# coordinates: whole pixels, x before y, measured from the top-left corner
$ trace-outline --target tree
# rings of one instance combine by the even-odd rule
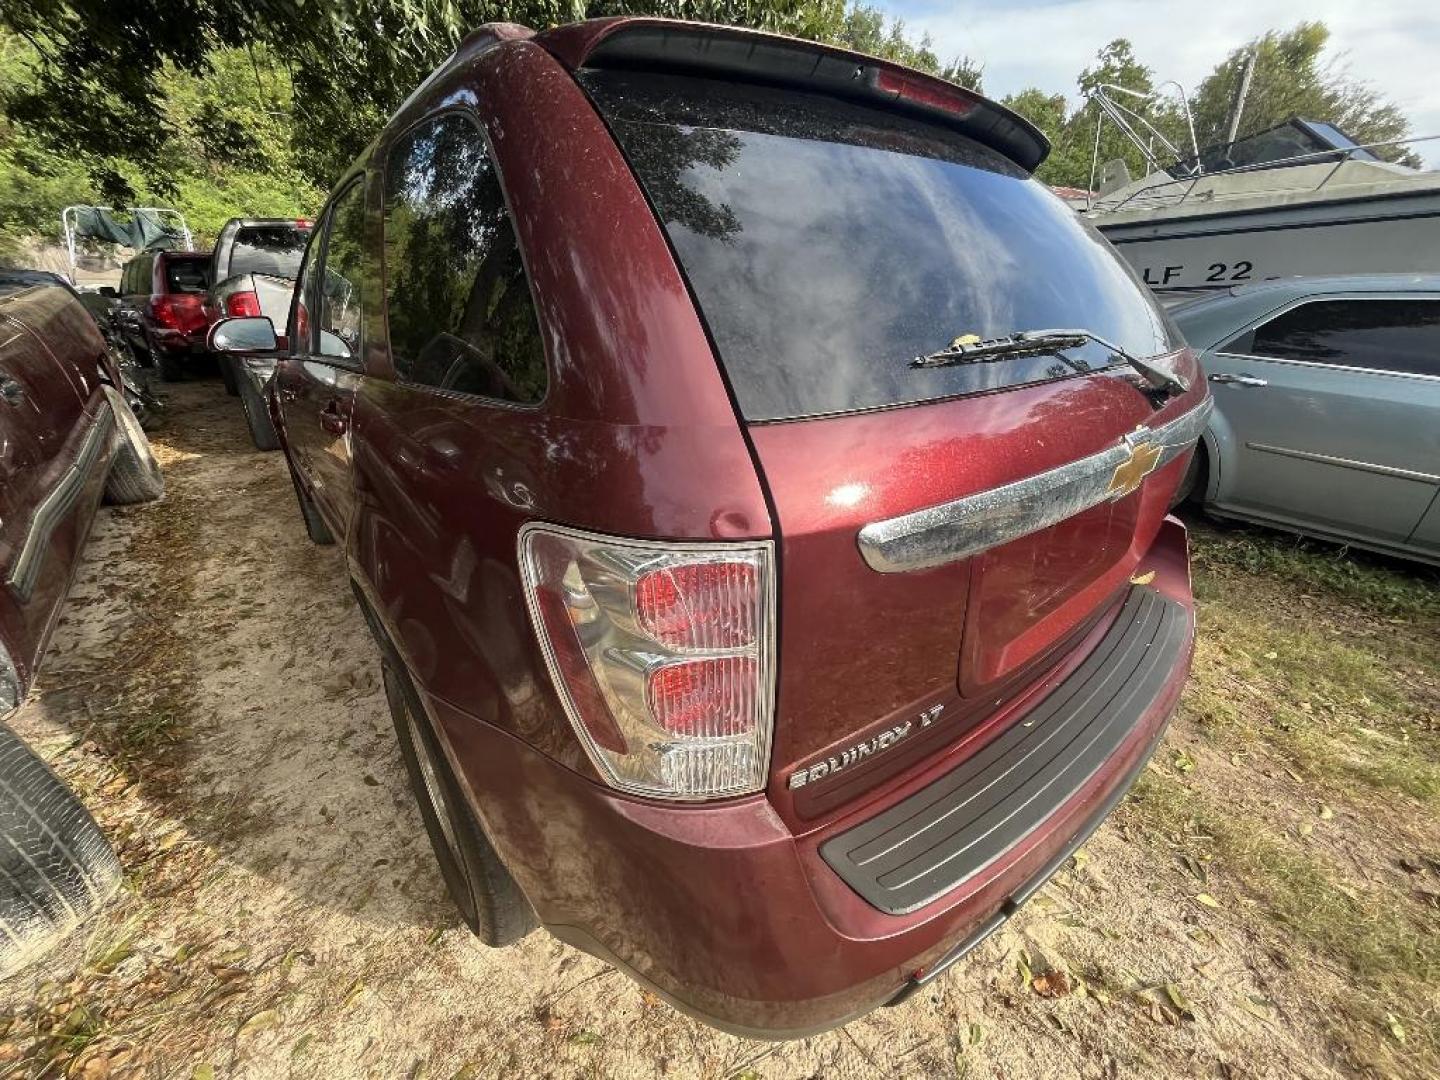
[[[81,163],[111,202],[130,202],[140,184],[153,191],[174,193],[172,133],[165,124],[165,71],[200,79],[217,76],[214,58],[230,49],[262,54],[288,76],[291,112],[286,121],[299,162],[313,182],[325,187],[346,167],[415,85],[450,53],[466,31],[489,21],[513,21],[541,28],[579,18],[623,14],[653,14],[746,26],[848,45],[935,72],[941,67],[927,41],[912,42],[900,22],[890,22],[875,8],[840,0],[565,0],[353,0],[325,5],[293,0],[126,0],[6,0],[0,23],[28,41],[36,56],[31,79],[4,90],[0,108],[50,149]],[[951,66],[957,79],[979,75],[975,66],[960,61]]]
[[[1303,22],[1286,32],[1270,31],[1229,54],[1200,85],[1191,104],[1201,145],[1221,142],[1227,134],[1232,109],[1248,54],[1256,54],[1255,72],[1244,104],[1239,132],[1243,136],[1269,128],[1295,116],[1334,123],[1361,144],[1383,143],[1405,138],[1410,128],[1399,108],[1368,85],[1351,78],[1339,61],[1323,62],[1321,58],[1330,39],[1329,29],[1321,22]],[[1381,156],[1418,167],[1421,161],[1414,155],[1394,146]]]

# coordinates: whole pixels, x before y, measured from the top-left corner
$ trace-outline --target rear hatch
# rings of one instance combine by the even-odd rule
[[[1065,658],[1118,601],[1158,529],[1182,464],[1179,450],[1139,462],[1132,493],[1064,506],[1065,490],[1029,497],[1007,486],[1100,454],[1105,476],[1133,456],[1126,435],[1188,414],[1205,392],[1152,394],[1110,345],[1192,378],[1194,365],[1165,316],[1109,245],[1008,155],[916,110],[676,69],[594,66],[576,72],[625,151],[669,236],[714,343],[774,507],[780,535],[779,673],[771,790],[784,792],[790,775],[945,707],[901,753],[875,755],[847,779],[794,792],[797,816],[816,819],[952,741]],[[1104,338],[1055,352],[936,367],[911,365],[959,338],[989,339],[1022,331],[1078,327]],[[971,526],[989,541],[965,546],[925,517],[970,496]],[[931,547],[867,549],[861,537],[884,525],[923,532]]]

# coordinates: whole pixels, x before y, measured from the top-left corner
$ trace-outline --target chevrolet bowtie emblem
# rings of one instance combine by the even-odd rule
[[[1111,499],[1117,499],[1135,491],[1144,479],[1155,467],[1161,454],[1161,448],[1146,440],[1147,430],[1127,436],[1125,440],[1130,455],[1116,467],[1108,488]]]

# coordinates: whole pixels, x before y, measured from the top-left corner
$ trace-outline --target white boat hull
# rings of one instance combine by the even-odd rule
[[[1095,223],[1155,291],[1169,301],[1241,283],[1290,276],[1369,273],[1440,272],[1440,190],[1394,196],[1292,204],[1273,207],[1137,220]]]

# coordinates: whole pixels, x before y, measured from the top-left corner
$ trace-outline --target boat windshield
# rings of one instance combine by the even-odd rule
[[[1306,164],[1345,159],[1374,161],[1378,159],[1333,124],[1294,117],[1279,125],[1228,143],[1213,144],[1200,149],[1198,163],[1206,174],[1241,167],[1282,167],[1296,163],[1292,159],[1306,157]],[[1165,171],[1174,179],[1194,176],[1197,162],[1196,156],[1188,155],[1166,167]]]

